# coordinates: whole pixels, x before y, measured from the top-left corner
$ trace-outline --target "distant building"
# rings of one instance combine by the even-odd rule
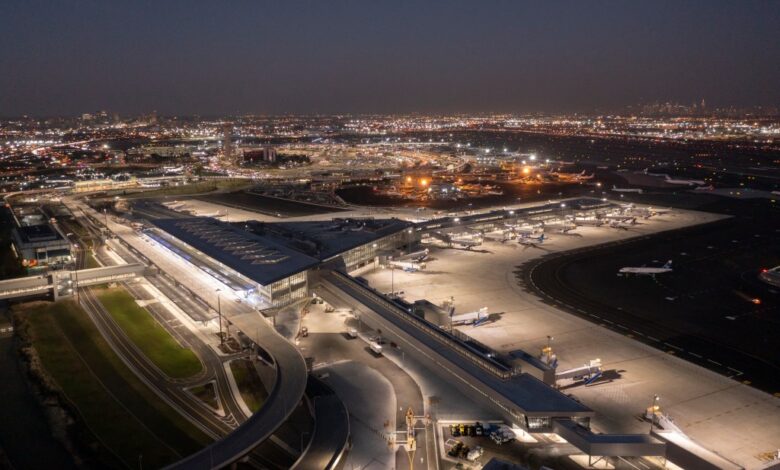
[[[275,148],[270,146],[267,146],[261,149],[257,150],[244,151],[243,156],[244,162],[249,162],[253,163],[262,162],[274,163],[277,162],[278,156],[277,152]]]
[[[222,143],[223,149],[223,159],[225,163],[229,164],[233,164],[234,150],[232,140],[232,134],[233,128],[231,124],[225,124],[223,128],[223,139]]]

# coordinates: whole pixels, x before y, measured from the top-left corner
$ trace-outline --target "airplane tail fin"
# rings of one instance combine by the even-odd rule
[[[670,269],[672,266],[672,260],[668,260],[667,263],[662,266],[666,269]]]

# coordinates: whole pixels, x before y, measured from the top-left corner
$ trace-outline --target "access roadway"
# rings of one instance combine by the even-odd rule
[[[268,353],[273,359],[276,374],[275,384],[262,408],[226,437],[171,466],[171,468],[206,469],[225,467],[243,458],[253,449],[268,438],[284,423],[300,402],[304,393],[308,375],[304,359],[296,347],[277,333],[271,324],[250,306],[235,302],[221,302],[220,293],[215,291],[212,282],[193,272],[191,267],[163,253],[141,237],[130,227],[116,222],[109,217],[104,217],[82,201],[67,196],[62,202],[75,214],[83,214],[93,222],[100,221],[135,252],[141,254],[162,272],[166,272],[194,293],[215,310],[219,309],[234,325]]]

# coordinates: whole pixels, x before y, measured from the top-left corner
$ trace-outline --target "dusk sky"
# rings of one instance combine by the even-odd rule
[[[588,1],[558,2],[491,1],[215,1],[62,1],[4,0],[0,1],[0,115],[71,115],[103,109],[125,115],[157,110],[161,114],[475,112],[547,112],[609,110],[644,102],[673,100],[687,104],[704,99],[712,106],[780,105],[780,1]]]

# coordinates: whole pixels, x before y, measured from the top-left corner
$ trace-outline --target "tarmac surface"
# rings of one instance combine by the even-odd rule
[[[560,303],[568,304],[570,312],[592,320],[591,314],[597,314],[602,322],[613,322],[644,334],[635,337],[663,350],[671,349],[688,360],[771,393],[780,393],[780,344],[775,339],[780,336],[780,299],[777,290],[756,279],[762,264],[778,254],[771,226],[743,226],[736,220],[728,219],[710,226],[697,227],[666,233],[640,240],[545,257],[522,266],[520,275],[526,287]],[[674,257],[674,271],[656,276],[614,276],[621,266],[657,265],[665,261],[665,257]]]
[[[518,284],[515,273],[520,265],[549,252],[562,251],[649,235],[654,233],[717,220],[720,216],[698,212],[675,210],[671,214],[652,218],[628,230],[620,230],[604,227],[580,227],[576,231],[579,235],[551,235],[550,240],[537,248],[489,242],[473,250],[433,249],[425,271],[411,273],[395,270],[392,276],[395,291],[404,291],[407,302],[423,298],[439,304],[454,295],[456,313],[470,312],[485,306],[499,319],[478,327],[460,327],[463,331],[499,351],[507,352],[520,349],[536,355],[547,342],[547,335],[554,337],[553,345],[562,369],[581,365],[591,359],[601,358],[607,379],[593,386],[570,388],[566,390],[598,413],[592,424],[595,431],[615,433],[647,433],[647,423],[637,418],[650,403],[654,394],[661,395],[661,406],[690,437],[704,446],[748,468],[756,468],[762,464],[761,454],[780,447],[780,399],[676,357],[679,351],[671,348],[666,352],[635,340],[640,334],[621,324],[610,325],[595,318],[596,323],[577,317],[531,293]],[[390,292],[391,288],[391,272],[386,269],[363,275],[377,290]]]

